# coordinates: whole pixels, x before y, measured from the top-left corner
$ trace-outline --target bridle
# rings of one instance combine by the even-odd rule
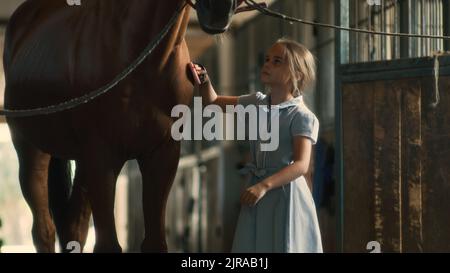
[[[255,10],[258,8],[266,8],[268,4],[264,3],[258,3],[257,5],[258,7],[252,6],[247,5],[247,6],[240,7],[244,1],[245,0],[238,0],[234,1],[235,5],[234,10],[234,14],[237,14],[243,12]],[[193,1],[194,0],[185,0],[187,4],[191,6],[194,9],[196,9],[197,3],[201,1],[206,1],[204,0],[196,0],[195,4]]]

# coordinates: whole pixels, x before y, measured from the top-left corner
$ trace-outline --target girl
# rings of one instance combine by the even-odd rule
[[[267,113],[271,109],[278,108],[279,131],[279,145],[277,150],[268,152],[260,150],[260,141],[250,141],[250,148],[253,162],[248,164],[240,172],[252,174],[251,182],[241,196],[242,205],[235,232],[232,248],[232,252],[322,252],[321,237],[313,198],[303,175],[307,173],[311,155],[312,146],[317,142],[319,122],[315,115],[305,105],[303,101],[303,90],[315,80],[315,58],[306,47],[294,41],[286,39],[280,39],[268,50],[260,76],[261,80],[269,90],[267,95],[260,92],[239,96],[218,96],[209,80],[206,70],[196,64],[196,71],[201,81],[200,90],[204,104],[217,104],[225,111],[227,105],[241,104],[245,106],[251,104],[264,105]]]

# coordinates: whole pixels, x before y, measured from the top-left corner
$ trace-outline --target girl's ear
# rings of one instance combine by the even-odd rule
[[[302,73],[298,71],[296,71],[295,76],[296,81],[299,81],[303,79],[303,73]]]

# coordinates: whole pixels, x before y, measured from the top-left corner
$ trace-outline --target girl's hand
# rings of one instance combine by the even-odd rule
[[[200,82],[199,84],[202,85],[209,82],[209,77],[207,71],[205,67],[201,65],[193,63],[195,70],[199,78]]]
[[[244,205],[252,206],[256,205],[259,200],[265,195],[268,190],[268,188],[266,184],[262,182],[260,182],[251,187],[248,188],[242,193],[241,198],[241,204]]]

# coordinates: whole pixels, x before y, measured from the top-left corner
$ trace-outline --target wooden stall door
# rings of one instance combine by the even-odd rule
[[[342,83],[343,179],[343,246],[345,252],[367,252],[366,244],[372,240],[380,243],[382,252],[450,252],[450,77],[445,75],[449,69],[442,69],[439,81],[439,89],[435,89],[435,80],[428,68],[407,73],[413,68],[405,66],[404,70],[396,76],[392,74],[392,79],[382,79],[386,72],[367,72],[374,77],[359,77],[361,81],[355,80]],[[410,78],[405,78],[409,75],[418,75]],[[366,80],[372,78],[376,80]]]

